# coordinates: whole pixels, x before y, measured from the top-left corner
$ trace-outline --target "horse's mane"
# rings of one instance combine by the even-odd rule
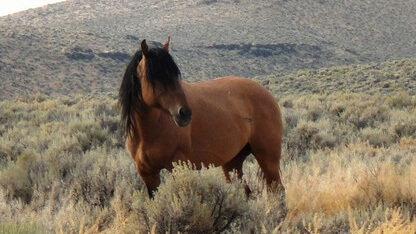
[[[125,135],[133,137],[137,136],[138,130],[133,116],[138,113],[139,117],[147,107],[143,100],[140,80],[137,73],[137,67],[143,56],[142,50],[138,50],[133,56],[126,68],[119,91],[119,102],[121,106],[121,117]],[[178,79],[180,79],[181,75],[180,71],[170,54],[161,48],[151,48],[146,55],[146,66],[147,76],[146,76],[153,88],[159,85],[166,89],[173,87]]]

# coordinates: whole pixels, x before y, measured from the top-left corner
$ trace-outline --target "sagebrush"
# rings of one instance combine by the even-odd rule
[[[380,232],[416,232],[415,214],[416,210],[416,162],[414,158],[416,151],[416,98],[402,91],[389,96],[354,93],[311,94],[304,96],[286,96],[280,99],[285,125],[282,165],[282,179],[286,189],[286,202],[288,210],[286,215],[278,197],[266,191],[258,165],[252,157],[244,165],[245,179],[253,191],[251,198],[245,198],[241,182],[236,179],[231,183],[225,183],[221,170],[208,167],[196,172],[185,162],[176,166],[172,173],[162,172],[162,184],[153,201],[149,200],[144,186],[135,171],[133,163],[125,150],[119,120],[117,99],[111,95],[50,98],[40,95],[0,102],[0,232],[22,232],[26,231],[78,233],[83,232],[162,232],[226,232],[230,233],[243,232],[267,233],[276,232],[350,232],[355,233]]]

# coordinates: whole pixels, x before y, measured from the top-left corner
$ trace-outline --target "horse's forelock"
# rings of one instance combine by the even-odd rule
[[[154,87],[160,85],[165,88],[169,88],[174,87],[177,81],[181,78],[181,74],[179,69],[172,57],[167,51],[161,48],[151,48],[146,56],[146,64],[145,64],[148,82]]]

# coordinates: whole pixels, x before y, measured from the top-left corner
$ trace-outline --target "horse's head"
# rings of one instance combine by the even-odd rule
[[[181,75],[178,67],[169,53],[169,47],[170,39],[169,36],[162,48],[149,48],[145,40],[142,41],[141,46],[143,57],[140,61],[137,67],[137,72],[141,85],[141,91],[144,103],[149,107],[157,108],[171,115],[175,123],[179,126],[184,127],[188,125],[191,121],[192,112],[189,106],[184,92],[181,85],[180,78]]]

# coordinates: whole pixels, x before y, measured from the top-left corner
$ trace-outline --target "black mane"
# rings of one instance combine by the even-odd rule
[[[143,100],[140,80],[137,73],[137,67],[143,56],[142,50],[138,50],[133,56],[126,68],[119,91],[119,102],[121,106],[121,117],[124,130],[125,136],[136,136],[137,132],[137,127],[134,120],[134,114],[138,114],[140,116],[147,107]],[[146,55],[146,69],[147,73],[146,76],[152,87],[160,86],[167,90],[175,85],[177,80],[181,78],[181,74],[179,69],[170,54],[161,48],[151,48]]]

